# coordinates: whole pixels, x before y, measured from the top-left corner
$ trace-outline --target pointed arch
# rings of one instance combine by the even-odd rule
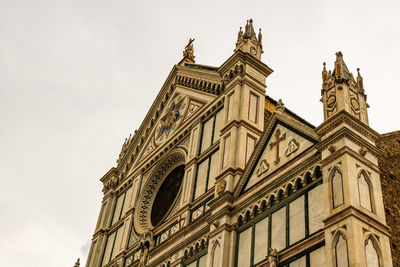
[[[333,209],[338,207],[344,203],[344,198],[343,179],[343,175],[341,169],[336,166],[335,165],[330,172],[329,178],[331,190],[330,189],[332,203],[332,207]]]
[[[360,206],[361,206],[372,212],[376,211],[375,210],[374,206],[373,187],[371,179],[367,172],[365,170],[361,170],[358,175],[357,177],[357,181],[359,198],[359,202]]]
[[[364,235],[365,244],[364,251],[365,249],[366,265],[368,267],[378,267],[383,266],[383,263],[382,250],[378,239],[374,234],[370,232],[366,232]]]
[[[221,250],[220,247],[221,247],[218,240],[217,239],[213,245],[211,252],[211,267],[218,267],[219,265],[220,254]]]
[[[334,260],[334,266],[339,267],[348,267],[349,265],[348,252],[348,247],[346,233],[344,229],[338,229],[334,234],[332,239],[333,241],[334,255],[335,253]]]

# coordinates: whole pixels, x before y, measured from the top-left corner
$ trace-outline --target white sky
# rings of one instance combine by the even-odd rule
[[[323,116],[320,98],[322,61],[332,70],[336,52],[342,50],[347,67],[356,75],[356,68],[360,66],[368,96],[370,125],[381,134],[400,129],[398,114],[400,88],[396,81],[400,67],[400,1],[270,1],[137,1],[71,0],[65,1],[43,0],[28,1],[0,0],[0,187],[0,250],[1,266],[72,266],[79,256],[85,262],[102,199],[100,179],[115,163],[124,139],[138,127],[174,64],[180,61],[183,49],[190,37],[194,37],[196,63],[219,66],[233,53],[239,27],[245,25],[246,19],[253,18],[256,31],[260,26],[263,31],[263,61],[275,71],[267,80],[267,94],[276,99],[282,98],[287,107],[317,126],[322,122]]]

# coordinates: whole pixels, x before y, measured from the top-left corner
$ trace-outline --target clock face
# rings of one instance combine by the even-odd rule
[[[257,53],[256,49],[253,47],[252,48],[251,46],[250,51],[252,55],[256,55]]]

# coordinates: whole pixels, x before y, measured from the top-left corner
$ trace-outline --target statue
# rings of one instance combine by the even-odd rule
[[[149,253],[150,248],[153,247],[153,241],[154,243],[153,236],[153,235],[151,231],[145,233],[140,243],[140,249],[141,253],[140,254],[140,258],[138,267],[146,267],[148,263],[149,257],[148,255]]]
[[[139,265],[137,266],[142,267],[143,267],[147,266],[148,260],[148,252],[149,250],[148,243],[142,243],[141,245],[140,243],[141,249],[141,251]]]
[[[240,27],[240,29],[238,33],[238,36],[237,43],[239,43],[239,41],[243,39],[243,34],[242,27]]]
[[[225,191],[226,185],[226,181],[224,180],[222,180],[218,182],[216,186],[216,190],[217,196],[219,196]]]
[[[268,266],[273,267],[277,267],[279,262],[278,261],[278,253],[276,249],[274,249],[270,248],[269,251],[270,253],[268,257],[268,261],[270,265]]]
[[[194,57],[194,53],[193,44],[192,44],[195,39],[190,38],[188,44],[186,46],[184,51],[183,52],[183,57],[186,57],[194,61],[195,55]]]

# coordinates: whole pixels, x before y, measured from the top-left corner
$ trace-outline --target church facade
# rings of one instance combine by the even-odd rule
[[[328,71],[323,63],[321,96],[325,121],[317,128],[286,108],[281,100],[277,101],[266,95],[266,79],[274,71],[261,61],[262,47],[262,34],[254,32],[253,23],[250,19],[244,29],[240,29],[233,55],[218,67],[195,64],[192,38],[185,49],[182,60],[174,66],[139,129],[125,140],[117,164],[101,178],[104,196],[87,261],[86,267],[186,266],[190,267],[261,266],[283,266],[288,267],[313,266],[345,267],[349,266],[392,267],[390,232],[386,219],[378,160],[384,153],[375,144],[383,136],[369,127],[366,96],[361,75],[354,77],[345,64],[341,52],[336,53],[333,71]]]

